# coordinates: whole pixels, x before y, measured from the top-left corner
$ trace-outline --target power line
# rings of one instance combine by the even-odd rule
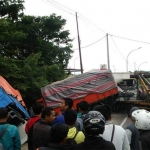
[[[142,43],[146,44],[150,44],[149,42],[146,42],[137,40],[126,38],[114,35],[108,34],[111,36],[112,36],[123,39],[132,41]]]
[[[61,10],[66,12],[67,13],[71,14],[71,15],[75,16],[76,15],[72,13],[67,11],[68,10],[64,10],[67,9],[71,11],[76,12],[74,10],[67,7],[57,2],[56,2],[53,0],[49,1],[51,0],[46,0],[50,3],[47,4],[51,3],[53,7],[54,7]],[[80,19],[85,21],[90,24],[94,25],[97,29],[105,33],[107,33],[105,31],[101,29],[96,25],[92,22],[90,21],[85,17],[79,13],[77,13],[81,16],[80,17],[78,16]],[[112,36],[123,39],[132,41],[137,42],[143,43],[146,44],[150,44],[149,42],[147,42],[131,39],[122,37],[114,35],[108,34],[111,36]],[[41,0],[43,1],[45,0]]]
[[[113,38],[111,37],[113,36],[110,36],[115,46],[119,53],[125,61],[126,61],[126,60],[121,52],[115,42]]]
[[[66,9],[67,9],[75,13],[76,11],[65,6],[57,2],[56,2],[53,0],[49,1],[51,0],[46,0],[50,3],[56,8],[66,12],[67,13],[72,14],[70,15],[76,16],[74,14],[65,10]],[[80,18],[78,15],[79,19],[83,20],[89,24],[91,24],[95,26],[96,28],[102,32],[107,33],[105,31],[101,29],[96,25],[92,22],[90,21],[85,17],[79,13],[77,14],[80,14]],[[43,0],[43,1],[44,1],[45,0]],[[53,1],[53,2],[52,3],[52,1]],[[64,10],[64,8],[65,8],[65,9]]]
[[[107,33],[105,31],[101,29],[95,24],[82,15],[79,13],[77,14],[79,14],[81,18],[80,19],[82,18],[83,19],[88,23],[93,25],[99,30],[102,32]]]
[[[78,16],[79,20],[80,18],[82,22],[83,21],[95,34],[97,32],[95,31],[94,30],[88,22]]]
[[[48,4],[54,7],[67,13],[74,16],[76,15],[66,10],[53,2],[49,1],[51,0],[45,0],[48,1]],[[42,1],[46,3],[44,0],[42,0]]]
[[[80,48],[85,48],[95,44],[100,41],[107,36],[105,34],[105,36],[95,42],[83,47]],[[78,48],[74,49],[72,50],[78,50]]]
[[[69,10],[75,12],[74,10],[67,7],[53,0],[51,0],[55,3],[56,3],[61,6],[64,7]]]

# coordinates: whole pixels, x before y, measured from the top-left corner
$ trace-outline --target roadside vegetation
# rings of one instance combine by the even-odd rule
[[[73,51],[71,50],[72,46],[72,40],[69,36],[70,34],[68,30],[63,29],[67,21],[61,17],[55,14],[51,14],[48,16],[28,16],[24,15],[23,11],[24,9],[23,0],[2,0],[0,3],[0,65],[0,75],[4,77],[14,88],[18,89],[23,97],[23,99],[28,107],[33,104],[35,100],[41,98],[41,87],[45,86],[53,82],[66,78],[67,74],[64,70],[67,66],[70,58]]]

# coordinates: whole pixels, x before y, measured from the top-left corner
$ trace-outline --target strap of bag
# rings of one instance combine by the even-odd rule
[[[6,131],[9,125],[9,123],[2,131],[1,133],[0,131],[0,140],[2,138]]]
[[[75,139],[75,138],[77,135],[79,131],[76,131],[76,133],[74,137],[71,139]]]
[[[139,142],[139,146],[140,150],[142,150],[142,144],[140,140]]]
[[[111,137],[111,143],[113,140],[115,128],[115,125],[113,124],[112,136]]]

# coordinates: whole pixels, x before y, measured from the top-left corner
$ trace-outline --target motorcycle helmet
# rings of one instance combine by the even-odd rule
[[[104,117],[100,112],[96,111],[89,111],[85,117],[83,121],[84,131],[85,131],[85,135],[90,136],[96,136],[100,134],[103,134],[105,127],[105,119]]]
[[[132,114],[132,116],[135,120],[135,125],[137,129],[144,130],[150,130],[150,112],[144,109],[139,109],[141,110],[135,110]]]

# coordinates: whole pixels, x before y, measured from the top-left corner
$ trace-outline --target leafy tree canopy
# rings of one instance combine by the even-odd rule
[[[56,16],[56,13],[49,16],[39,17],[32,16],[28,16],[22,15],[18,20],[11,22],[16,17],[9,16],[9,12],[8,14],[4,14],[8,17],[3,17],[0,20],[0,57],[1,61],[0,66],[0,75],[4,76],[11,85],[20,91],[26,103],[32,102],[36,100],[41,97],[41,93],[40,88],[58,80],[64,79],[66,76],[64,69],[68,64],[69,59],[71,58],[72,50],[71,51],[72,45],[71,46],[72,39],[68,38],[70,34],[68,30],[64,30],[64,27],[67,21],[60,16]],[[17,4],[21,4],[22,1],[17,0]],[[2,3],[6,5],[7,0]],[[0,14],[2,17],[1,8],[0,10]],[[15,2],[14,0],[10,2]]]
[[[1,0],[0,3],[0,17],[10,18],[12,21],[17,20],[18,20],[18,17],[23,15],[23,12],[22,14],[24,7],[23,5],[24,1],[25,0]]]

